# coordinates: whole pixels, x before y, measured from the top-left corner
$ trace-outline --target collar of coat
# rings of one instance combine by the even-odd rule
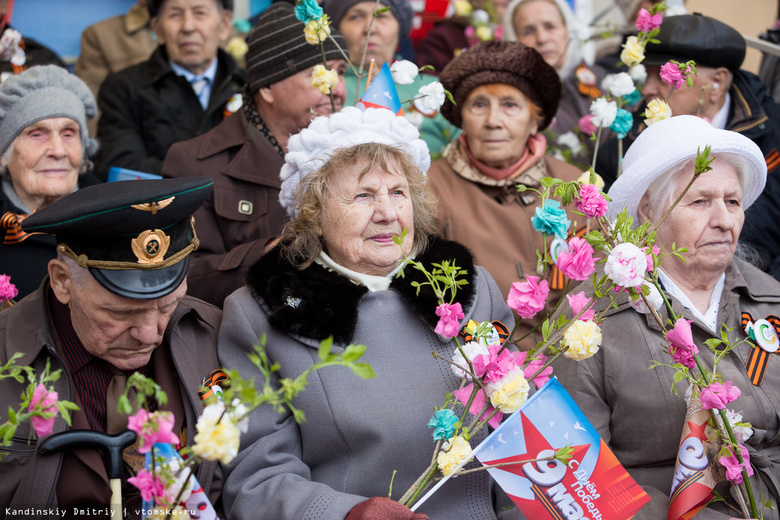
[[[369,291],[366,287],[355,284],[345,277],[313,263],[304,270],[299,270],[282,257],[277,246],[249,268],[248,285],[268,313],[269,324],[284,332],[320,341],[332,335],[337,343],[350,343],[357,323],[360,299]],[[433,268],[432,263],[439,263],[446,260],[454,261],[458,268],[465,270],[468,283],[458,290],[457,299],[466,310],[474,299],[475,269],[472,256],[466,248],[458,243],[431,237],[428,248],[416,257],[430,273]],[[421,283],[427,281],[421,272],[411,267],[405,267],[404,278],[397,277],[390,283],[390,290],[396,290],[410,309],[433,329],[439,320],[435,313],[438,302],[429,286],[422,287],[419,296],[412,285],[414,281]]]
[[[160,44],[147,61],[140,65],[145,68],[146,80],[146,86],[150,86],[169,74],[176,75],[169,63],[169,58],[164,46]],[[244,75],[233,57],[228,53],[219,47],[217,50],[217,58],[218,64],[215,79],[213,85],[213,89],[219,89],[225,81],[226,77],[236,80],[242,87],[245,82]]]

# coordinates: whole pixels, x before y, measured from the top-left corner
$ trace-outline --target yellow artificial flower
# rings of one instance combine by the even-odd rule
[[[317,45],[324,41],[331,33],[330,22],[327,15],[323,15],[319,20],[310,20],[306,25],[304,31],[306,41],[310,44]]]
[[[645,59],[645,50],[643,45],[639,43],[637,36],[629,36],[620,55],[620,59],[626,66],[630,68],[639,64]]]
[[[518,410],[523,403],[527,400],[529,389],[529,385],[525,377],[521,367],[516,367],[499,380],[488,384],[487,389],[490,399],[491,404],[500,411],[504,413],[513,413]]]
[[[577,180],[583,184],[590,184],[590,172],[585,170]],[[604,180],[599,174],[595,174],[595,184],[598,189],[602,190],[605,186]]]
[[[455,0],[454,5],[455,11],[458,16],[465,17],[469,16],[472,12],[473,8],[470,2],[466,0]]]
[[[447,441],[443,446],[443,450],[438,454],[437,459],[438,466],[442,473],[446,476],[453,472],[461,463],[468,459],[471,454],[471,448],[467,440],[460,436],[456,436]]]
[[[580,361],[588,358],[595,354],[599,349],[602,339],[601,328],[593,321],[576,320],[564,333],[564,344],[570,348],[563,355],[568,358]]]
[[[644,121],[647,126],[672,117],[672,112],[670,107],[664,100],[658,99],[653,99],[647,106],[643,116],[647,117]]]
[[[493,39],[493,33],[491,28],[487,25],[482,25],[478,27],[477,26],[475,34],[480,41],[489,41]]]
[[[241,62],[246,54],[248,50],[248,46],[244,38],[236,36],[229,40],[225,48],[225,49],[236,61]]]
[[[215,403],[206,407],[197,422],[197,433],[194,438],[193,453],[206,460],[218,460],[224,464],[229,464],[237,455],[240,443],[240,431],[238,426],[228,414],[224,414],[224,406],[220,403]]]
[[[314,67],[312,75],[312,80],[313,86],[319,90],[324,95],[330,94],[331,90],[337,85],[339,80],[338,71],[334,69],[328,70],[323,64],[319,64]]]

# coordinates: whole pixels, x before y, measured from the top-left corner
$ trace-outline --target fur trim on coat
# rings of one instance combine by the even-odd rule
[[[304,270],[299,270],[282,257],[278,246],[266,254],[250,268],[247,283],[260,304],[266,309],[270,324],[284,332],[318,340],[333,336],[335,342],[346,344],[351,341],[356,327],[360,300],[369,290],[365,287],[354,283],[342,275],[328,270],[317,264],[312,264]],[[416,257],[430,273],[433,269],[432,264],[448,260],[467,273],[465,277],[469,283],[459,288],[456,299],[466,310],[473,302],[475,286],[475,269],[471,253],[462,244],[431,237],[428,248]],[[423,283],[427,281],[423,273],[411,267],[405,267],[403,279],[399,275],[391,282],[390,289],[398,292],[413,312],[433,329],[439,320],[435,313],[438,302],[435,295],[429,286],[421,287],[419,296],[412,282]]]

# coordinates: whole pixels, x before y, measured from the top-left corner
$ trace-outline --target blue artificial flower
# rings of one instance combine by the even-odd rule
[[[637,105],[642,98],[642,94],[639,90],[635,89],[632,93],[625,96],[623,98],[624,103],[628,106],[633,106]]]
[[[236,31],[242,34],[250,33],[252,26],[248,19],[244,18],[239,18],[234,20],[233,24],[232,24]]]
[[[454,425],[458,422],[458,418],[452,410],[448,409],[442,409],[435,412],[428,424],[428,428],[435,428],[433,435],[434,440],[445,440],[450,438],[454,433]]]
[[[547,234],[553,234],[558,238],[565,240],[568,234],[568,229],[571,223],[567,217],[565,212],[560,206],[560,202],[553,200],[544,200],[543,205],[536,208],[534,216],[531,217],[532,224],[535,230]]]
[[[620,139],[625,138],[627,134],[633,126],[633,115],[629,112],[623,109],[619,108],[614,121],[609,128],[617,134]]]
[[[311,20],[319,20],[323,15],[323,10],[319,5],[316,0],[303,0],[296,4],[294,10],[296,18],[305,24],[306,24]]]

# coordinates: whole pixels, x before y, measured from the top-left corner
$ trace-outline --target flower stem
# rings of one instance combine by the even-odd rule
[[[594,153],[592,161],[592,167],[595,172],[596,159],[597,159],[599,145],[603,126],[601,124],[598,129],[597,135],[594,147]]]
[[[166,515],[165,520],[169,519],[172,513],[177,507],[177,505],[181,499],[185,490],[188,486],[190,480],[194,472],[194,466],[189,466],[189,472],[187,477],[184,481],[181,487],[177,496],[171,506]]]
[[[327,70],[327,60],[324,47],[324,43],[320,43],[320,48],[323,61],[323,65]],[[335,103],[333,95],[332,88],[329,88],[329,96],[333,114],[336,112]]]

